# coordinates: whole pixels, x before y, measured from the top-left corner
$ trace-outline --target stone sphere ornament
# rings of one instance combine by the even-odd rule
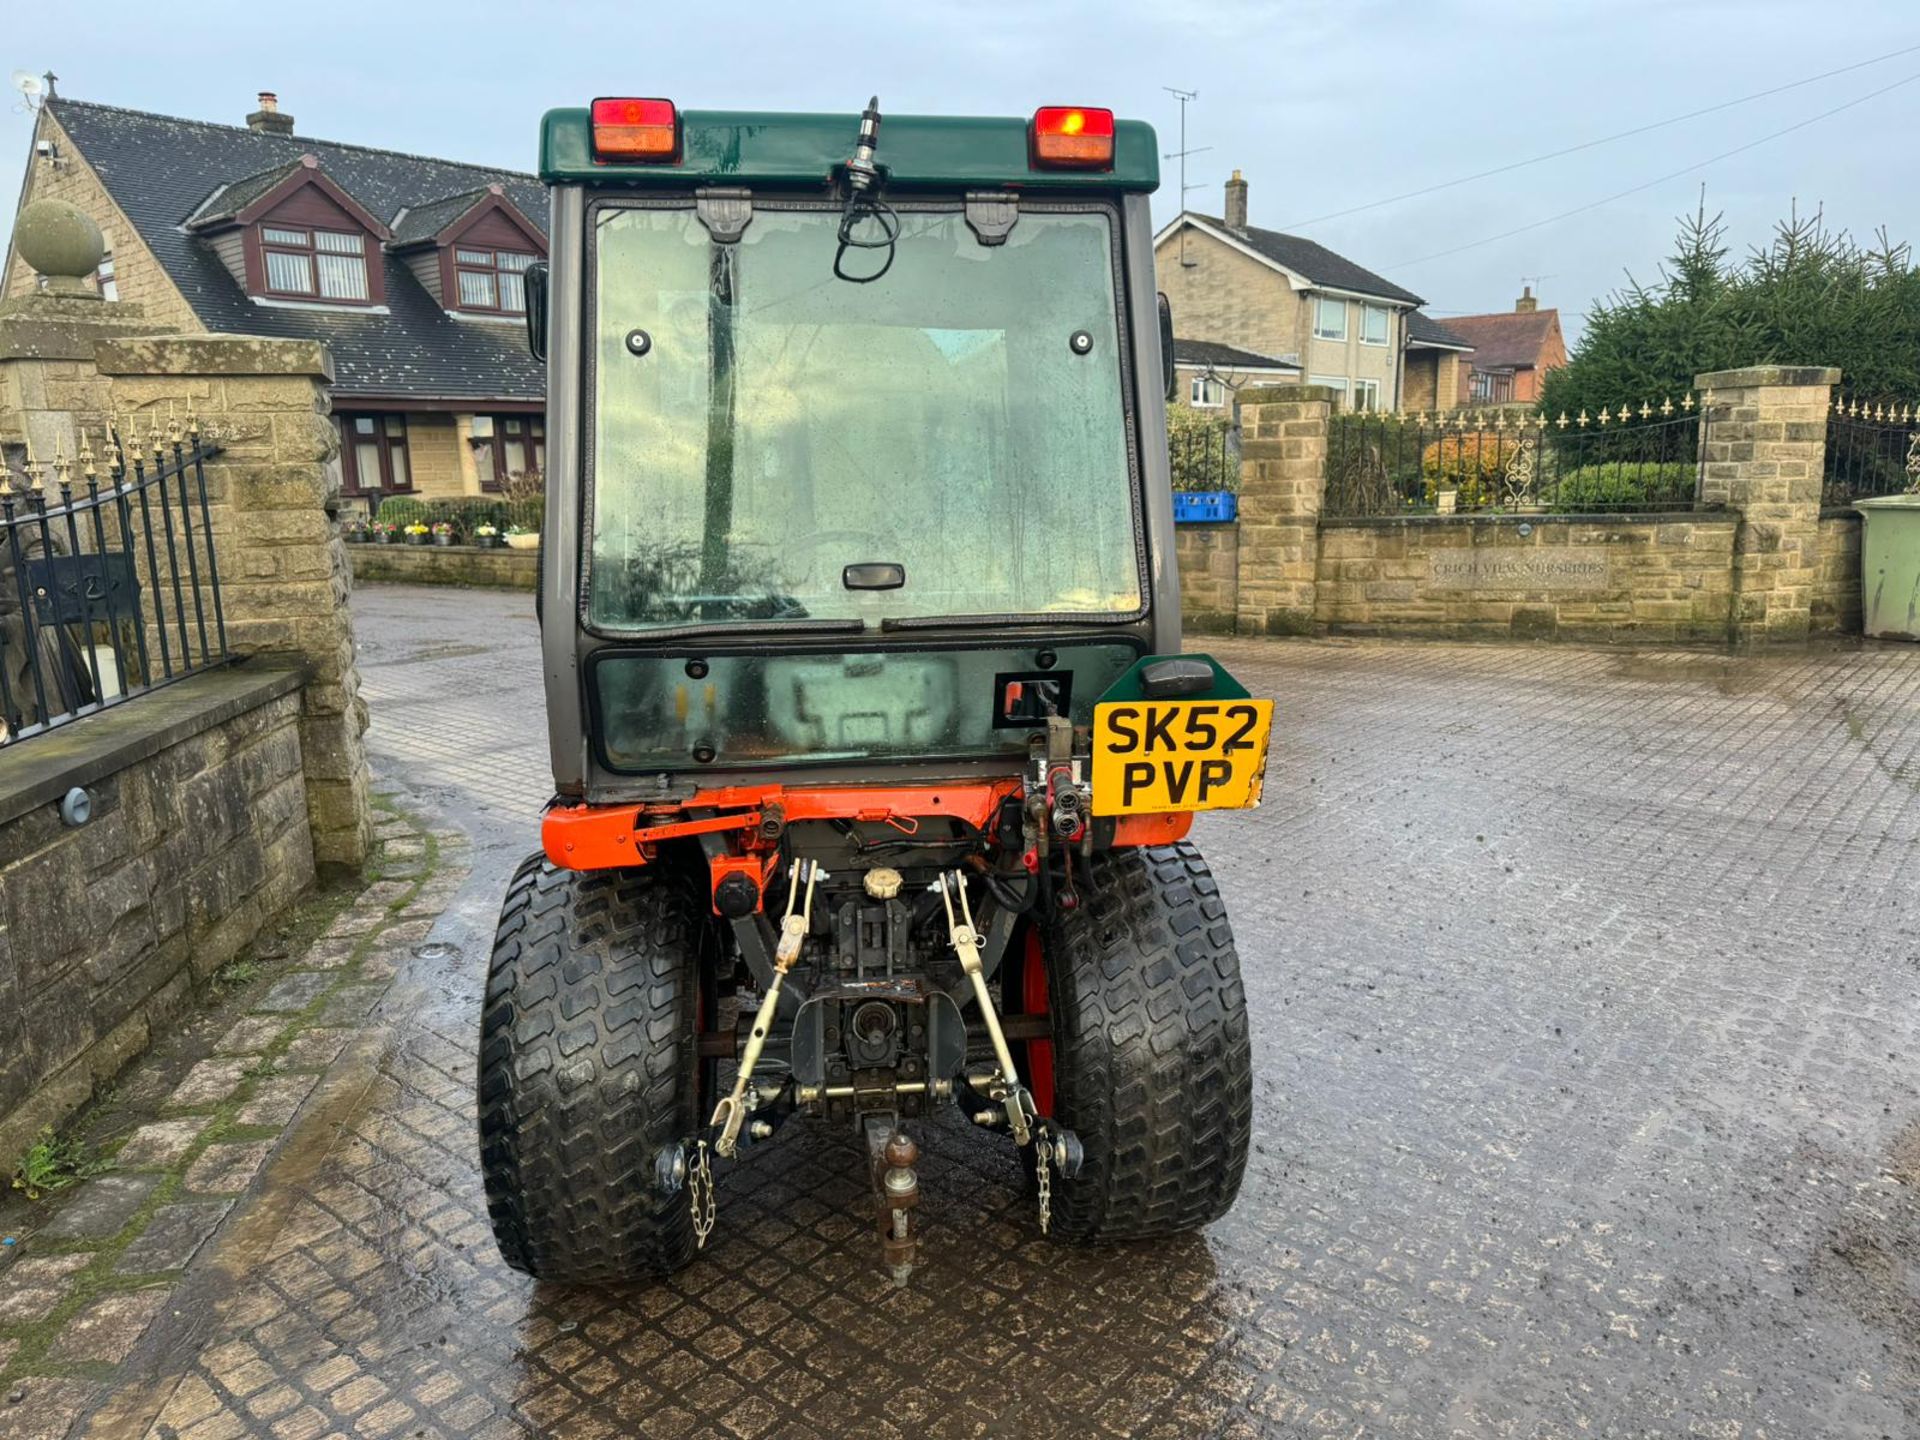
[[[35,271],[47,279],[46,289],[65,294],[92,293],[80,282],[96,271],[106,251],[100,227],[79,208],[65,201],[46,199],[31,202],[17,213],[13,238],[17,253]]]

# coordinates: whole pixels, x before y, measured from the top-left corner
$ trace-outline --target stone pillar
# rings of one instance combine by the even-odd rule
[[[1318,524],[1324,495],[1328,421],[1335,394],[1326,386],[1302,385],[1251,389],[1240,392],[1241,459],[1238,522],[1237,634],[1266,635],[1307,633],[1313,628],[1318,557]]]
[[[1693,383],[1703,398],[1704,450],[1700,497],[1703,504],[1724,506],[1738,517],[1729,636],[1736,644],[1805,639],[1809,633],[1813,594],[1820,574],[1819,527],[1828,408],[1841,372],[1834,368],[1763,366],[1698,375]]]
[[[97,373],[93,360],[95,347],[105,340],[152,332],[141,307],[129,304],[107,305],[94,295],[39,293],[0,303],[0,445],[30,447],[38,460],[50,461],[58,450],[71,457],[77,450],[80,426],[89,426],[96,443],[109,403],[108,385]]]
[[[301,664],[308,670],[299,723],[315,862],[322,870],[353,870],[365,863],[371,838],[368,772],[363,740],[367,713],[360,697],[348,600],[351,573],[335,520],[340,487],[336,431],[328,416],[332,358],[319,342],[210,335],[109,341],[96,349],[96,364],[111,381],[113,406],[142,434],[153,419],[184,418],[189,407],[204,432],[223,447],[206,468],[229,646],[235,653]]]

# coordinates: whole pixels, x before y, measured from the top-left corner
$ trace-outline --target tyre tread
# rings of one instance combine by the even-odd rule
[[[1238,1194],[1250,1143],[1252,1110],[1251,1047],[1237,952],[1219,888],[1195,845],[1184,841],[1171,846],[1117,850],[1094,856],[1079,911],[1054,919],[1045,939],[1055,1027],[1056,1113],[1082,1139],[1086,1160],[1078,1177],[1054,1181],[1051,1234],[1070,1243],[1157,1238],[1197,1228],[1226,1214]]]
[[[693,1130],[697,912],[687,889],[669,874],[644,870],[581,873],[558,869],[537,854],[524,861],[509,883],[496,934],[483,1005],[477,1085],[479,1142],[489,1215],[501,1253],[510,1266],[543,1280],[565,1283],[608,1283],[670,1273],[689,1262],[694,1246],[686,1194],[663,1195],[653,1183],[652,1162],[660,1149]]]

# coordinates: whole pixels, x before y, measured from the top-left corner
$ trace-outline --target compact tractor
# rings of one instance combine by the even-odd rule
[[[1235,1200],[1250,1140],[1251,1053],[1239,963],[1221,894],[1188,834],[1195,811],[1258,803],[1272,712],[1212,660],[1183,653],[1164,407],[1174,379],[1170,314],[1154,283],[1149,201],[1159,173],[1153,130],[1094,107],[1045,107],[1026,119],[862,116],[684,111],[662,98],[611,98],[545,116],[540,173],[551,188],[550,258],[525,275],[530,344],[548,367],[546,504],[538,597],[555,796],[504,901],[485,995],[478,1091],[481,1157],[492,1225],[507,1262],[545,1280],[597,1284],[682,1267],[717,1225],[725,1164],[747,1164],[794,1117],[849,1125],[865,1137],[881,1258],[903,1282],[916,1258],[917,1149],[908,1125],[949,1106],[1020,1147],[1043,1232],[1068,1243],[1168,1236],[1216,1220]]]

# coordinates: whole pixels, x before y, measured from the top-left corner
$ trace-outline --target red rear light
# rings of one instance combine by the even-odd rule
[[[594,153],[597,159],[650,162],[671,161],[679,158],[678,114],[671,100],[648,98],[602,98],[592,101],[591,122]]]
[[[1110,169],[1114,159],[1114,118],[1112,110],[1086,107],[1042,107],[1035,112],[1031,128],[1031,162],[1035,168],[1065,168]]]

